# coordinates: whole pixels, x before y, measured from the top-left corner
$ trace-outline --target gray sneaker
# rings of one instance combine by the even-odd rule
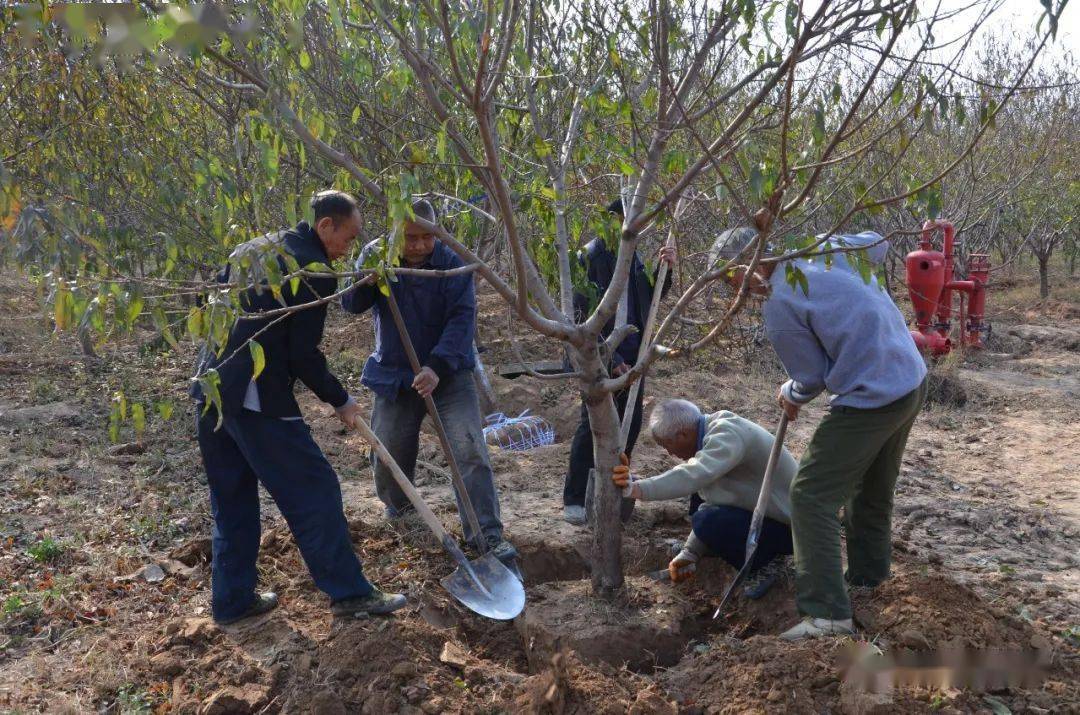
[[[494,535],[488,535],[486,538],[487,548],[489,553],[493,554],[496,558],[505,563],[513,561],[517,559],[519,555],[515,547],[511,543],[500,536]]]
[[[371,592],[367,596],[343,599],[332,604],[331,609],[332,613],[337,616],[363,618],[373,615],[385,615],[393,612],[405,606],[407,602],[405,595],[401,594],[390,594],[382,592],[379,588],[373,587]]]
[[[270,611],[277,607],[279,602],[276,594],[272,592],[266,592],[256,596],[252,604],[242,613],[236,616],[227,618],[214,618],[215,623],[219,625],[229,625],[237,622],[241,620],[261,615]]]
[[[578,505],[564,505],[564,520],[573,525],[585,525],[587,522],[587,517],[585,507]]]

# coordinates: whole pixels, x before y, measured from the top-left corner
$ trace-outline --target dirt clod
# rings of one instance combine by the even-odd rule
[[[247,684],[242,686],[230,686],[222,688],[205,700],[199,710],[199,715],[225,715],[235,713],[254,713],[268,701],[270,691],[267,686],[255,684]]]
[[[172,677],[178,675],[183,672],[185,667],[182,659],[176,654],[167,650],[154,656],[150,660],[149,666],[153,672],[164,677]]]
[[[447,641],[444,645],[439,656],[440,661],[449,665],[460,668],[464,668],[468,663],[469,657],[467,652],[459,645],[451,641]]]

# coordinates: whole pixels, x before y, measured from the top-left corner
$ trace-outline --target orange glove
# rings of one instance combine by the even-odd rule
[[[630,474],[629,459],[625,453],[620,455],[620,464],[612,468],[612,480],[616,487],[623,489],[627,487],[630,482]]]
[[[696,566],[697,556],[684,550],[669,562],[668,568],[670,580],[674,583],[678,583],[689,579],[693,577],[696,570]]]

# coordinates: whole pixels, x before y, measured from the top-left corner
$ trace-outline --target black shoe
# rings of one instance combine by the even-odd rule
[[[407,602],[405,595],[401,594],[390,594],[382,592],[379,588],[373,587],[371,592],[367,596],[343,599],[332,604],[331,610],[334,615],[348,617],[365,618],[371,615],[385,615],[393,612],[405,606]]]
[[[277,607],[279,602],[276,594],[272,592],[268,592],[257,595],[251,606],[241,614],[235,617],[222,619],[218,618],[213,619],[219,625],[229,625],[244,619],[264,614],[272,610]]]
[[[743,595],[750,600],[758,600],[765,596],[779,580],[788,576],[790,571],[787,561],[784,557],[776,557],[764,566],[749,574],[743,588]]]

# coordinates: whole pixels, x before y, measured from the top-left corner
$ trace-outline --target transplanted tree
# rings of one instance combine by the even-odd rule
[[[713,284],[741,267],[816,252],[831,235],[890,206],[910,202],[922,213],[934,213],[940,183],[979,142],[1049,40],[1061,7],[1052,4],[1041,36],[1010,78],[984,93],[968,120],[976,127],[954,154],[934,156],[909,168],[904,159],[946,122],[958,121],[948,89],[977,29],[996,5],[976,3],[960,37],[943,37],[944,12],[922,13],[913,0],[851,0],[814,3],[726,0],[721,3],[652,1],[638,5],[541,1],[391,3],[375,0],[310,4],[281,0],[257,5],[257,34],[229,32],[242,18],[206,17],[183,5],[162,9],[144,2],[141,30],[127,35],[145,43],[121,81],[148,81],[170,93],[181,83],[209,106],[237,106],[237,114],[203,113],[241,143],[256,142],[270,163],[287,160],[301,168],[286,204],[314,183],[313,172],[330,172],[337,188],[360,192],[385,219],[391,239],[365,274],[392,281],[400,229],[416,192],[440,197],[454,213],[453,231],[429,226],[502,297],[515,320],[549,339],[569,356],[573,369],[555,379],[572,379],[586,397],[598,474],[609,473],[622,448],[613,394],[643,376],[655,361],[701,348],[727,333],[750,295],[744,284],[702,320],[689,321]],[[668,237],[685,252],[702,237],[682,232],[680,220],[706,212],[756,227],[757,240],[731,262],[684,264],[683,287],[658,319],[655,338],[627,374],[609,375],[607,357],[628,333],[626,328],[600,339],[625,290],[632,256],[649,234]],[[593,582],[596,593],[610,596],[622,587],[620,494],[603,478],[595,488]],[[614,279],[582,324],[574,323],[570,297],[584,279],[573,255],[578,245],[598,233],[617,251]],[[208,305],[190,311],[189,332],[220,347],[234,308],[241,282],[216,288]],[[40,53],[88,32],[69,18],[31,27]],[[624,196],[625,214],[620,230],[608,229],[596,208],[615,191]],[[271,289],[284,290],[305,275],[305,266],[278,273],[269,262]],[[276,228],[233,215],[240,228],[225,243]],[[207,183],[221,186],[229,177],[219,170],[203,173]],[[85,83],[95,72],[85,58],[77,71]],[[766,241],[783,249],[784,256],[765,257]],[[783,274],[793,286],[802,282],[797,269]],[[853,260],[869,275],[869,264],[856,254]],[[480,258],[493,252],[506,264]],[[201,376],[212,393],[214,375]]]

